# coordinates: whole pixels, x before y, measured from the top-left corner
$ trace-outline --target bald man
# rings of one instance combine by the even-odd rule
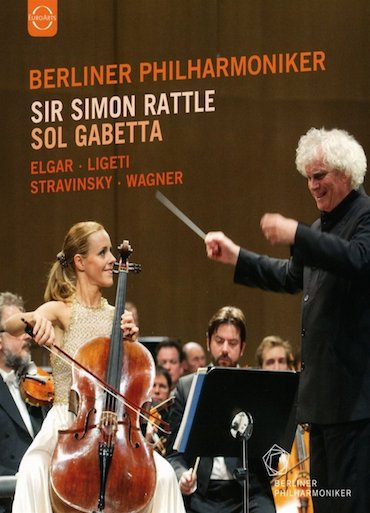
[[[200,344],[196,342],[190,341],[183,346],[184,359],[182,363],[183,367],[183,374],[190,374],[196,372],[198,368],[206,366],[206,356],[204,348]]]

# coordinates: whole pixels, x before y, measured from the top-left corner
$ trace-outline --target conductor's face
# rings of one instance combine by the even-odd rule
[[[239,360],[243,353],[246,343],[241,341],[240,332],[238,328],[231,324],[221,324],[218,328],[212,335],[210,340],[207,340],[207,346],[208,350],[211,354],[211,358],[212,362],[215,366],[234,367],[238,364]]]
[[[306,166],[306,171],[309,190],[314,199],[319,210],[323,212],[330,212],[348,195],[351,190],[351,182],[350,177],[346,176],[345,173],[331,168],[321,160],[319,159]]]

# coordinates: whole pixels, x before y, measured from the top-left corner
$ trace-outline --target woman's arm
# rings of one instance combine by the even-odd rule
[[[51,301],[42,305],[33,311],[17,313],[6,320],[4,324],[4,330],[15,336],[18,336],[25,332],[26,323],[30,324],[32,327],[34,341],[40,345],[52,345],[55,341],[55,334],[54,325],[64,328],[64,321],[63,320],[66,316],[66,311],[67,305],[62,302]]]

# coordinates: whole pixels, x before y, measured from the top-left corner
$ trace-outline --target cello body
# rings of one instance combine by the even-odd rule
[[[57,444],[52,458],[50,470],[50,489],[51,501],[54,513],[98,512],[111,513],[135,513],[141,511],[150,501],[153,495],[156,483],[156,476],[153,452],[142,433],[139,420],[141,406],[150,400],[150,392],[153,385],[155,373],[154,362],[148,350],[138,342],[123,341],[120,325],[120,318],[124,308],[124,297],[120,274],[117,296],[119,300],[116,309],[111,338],[102,337],[86,342],[77,350],[72,371],[73,381],[72,387],[78,398],[78,409],[75,420],[69,428],[59,431]],[[120,395],[111,392],[116,389]],[[101,382],[107,385],[102,387]]]
[[[68,430],[60,431],[58,443],[53,456],[51,468],[51,494],[53,509],[59,513],[69,513],[77,511],[97,512],[101,478],[98,447],[102,440],[114,437],[114,449],[106,484],[104,513],[129,513],[139,511],[147,505],[152,497],[155,485],[155,476],[152,450],[143,437],[139,424],[138,414],[129,410],[124,404],[117,402],[117,422],[104,417],[111,414],[104,414],[105,392],[97,385],[82,370],[74,368],[74,378],[79,384],[79,412],[74,423]],[[129,358],[124,357],[124,368],[122,374],[121,389],[127,399],[136,401],[140,395],[143,403],[148,400],[147,392],[150,388],[154,371],[154,363],[148,351],[139,342],[127,342],[123,341],[125,352],[129,353]],[[99,338],[84,344],[76,354],[76,360],[104,379],[110,338]],[[141,372],[143,360],[147,360],[147,371]]]

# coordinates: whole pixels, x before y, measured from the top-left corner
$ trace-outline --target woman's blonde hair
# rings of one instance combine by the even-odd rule
[[[49,272],[47,285],[45,290],[44,297],[45,301],[57,300],[62,301],[68,300],[75,292],[76,288],[76,273],[74,261],[74,255],[79,254],[86,257],[89,249],[89,238],[92,234],[105,229],[101,224],[93,221],[80,222],[72,226],[65,237],[62,249],[57,256],[57,260],[52,266]]]

